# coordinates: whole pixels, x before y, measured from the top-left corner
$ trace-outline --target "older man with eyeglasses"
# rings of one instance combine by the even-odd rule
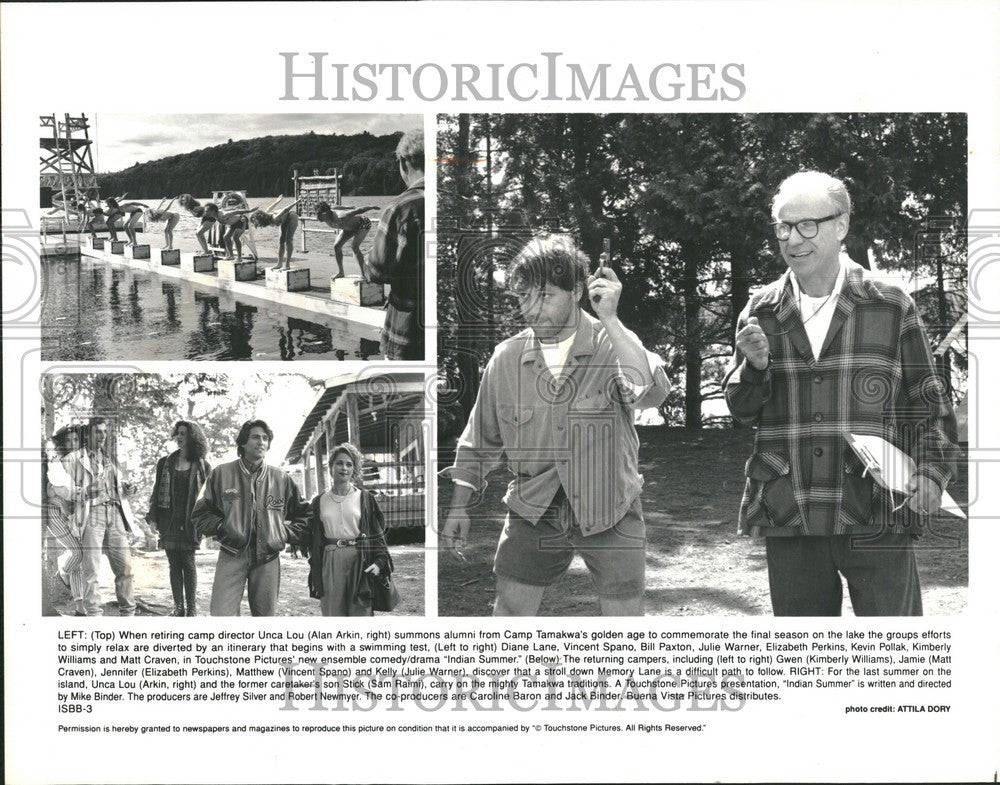
[[[754,295],[740,316],[734,357],[724,385],[729,410],[738,422],[757,425],[754,451],[746,465],[746,486],[740,513],[740,533],[765,538],[772,608],[780,616],[840,616],[844,577],[855,615],[909,616],[923,613],[913,542],[940,506],[942,492],[955,473],[954,416],[946,391],[936,375],[929,344],[913,299],[898,286],[880,281],[840,252],[850,226],[851,200],[843,182],[821,172],[799,172],[783,181],[772,203],[773,230],[788,271]],[[916,465],[906,499],[896,500],[872,479],[847,442],[847,434],[878,436],[910,454]]]

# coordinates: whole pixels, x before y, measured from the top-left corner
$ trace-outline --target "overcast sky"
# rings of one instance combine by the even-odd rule
[[[309,132],[351,134],[365,131],[377,135],[420,128],[422,123],[421,115],[389,114],[183,114],[161,115],[100,114],[93,117],[92,134],[95,139],[95,166],[99,172],[113,172],[133,165],[224,143],[230,139],[237,140],[250,139],[270,135],[289,135]]]

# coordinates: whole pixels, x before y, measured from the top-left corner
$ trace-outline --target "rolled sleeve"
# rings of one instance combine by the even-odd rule
[[[647,365],[645,373],[651,381],[645,384],[639,384],[631,378],[627,368],[623,368],[619,359],[613,361],[617,370],[617,383],[621,393],[622,403],[632,409],[641,409],[658,407],[665,399],[671,385],[666,373],[666,363],[659,355],[646,348],[635,332],[626,328],[625,332],[631,340],[643,350]],[[614,350],[609,340],[602,335],[602,342],[607,342],[604,350],[613,356]],[[634,376],[638,368],[631,368]]]
[[[666,362],[658,355],[646,349],[646,355],[652,380],[651,384],[640,386],[636,386],[634,390],[634,402],[633,407],[638,409],[659,407],[666,398],[671,386],[666,373]]]

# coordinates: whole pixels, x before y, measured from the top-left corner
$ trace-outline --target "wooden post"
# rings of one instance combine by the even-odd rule
[[[312,479],[310,475],[310,466],[311,454],[308,448],[303,451],[302,458],[303,471],[305,490],[305,496],[311,499],[314,494]]]
[[[317,492],[320,493],[324,492],[326,488],[325,475],[326,452],[324,449],[325,440],[317,440],[315,444],[316,472]]]
[[[323,427],[328,449],[329,451],[336,444],[334,426],[335,418],[328,415],[323,419]]]
[[[356,446],[360,449],[361,444],[360,435],[360,426],[357,399],[357,393],[344,391],[347,398],[348,441]]]
[[[301,186],[299,174],[299,170],[293,169],[294,189],[294,194],[297,201],[301,200]],[[300,235],[300,249],[303,254],[307,252],[306,229],[305,220],[303,220]],[[297,213],[301,216],[302,214],[301,207],[296,207]]]
[[[69,210],[67,202],[67,197],[65,185],[65,178],[60,174],[60,186],[63,203],[63,217],[68,220],[69,216]],[[57,119],[53,115],[54,123],[54,132],[57,155],[61,157],[59,131],[60,125]]]

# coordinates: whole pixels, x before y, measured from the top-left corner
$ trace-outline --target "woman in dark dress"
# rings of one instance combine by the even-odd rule
[[[194,555],[199,543],[199,537],[191,519],[191,513],[202,486],[211,468],[205,457],[208,451],[206,439],[202,430],[195,422],[179,421],[173,427],[172,436],[179,449],[158,461],[147,521],[159,531],[161,544],[167,553],[174,606],[173,616],[197,616],[196,598],[197,578]]]

